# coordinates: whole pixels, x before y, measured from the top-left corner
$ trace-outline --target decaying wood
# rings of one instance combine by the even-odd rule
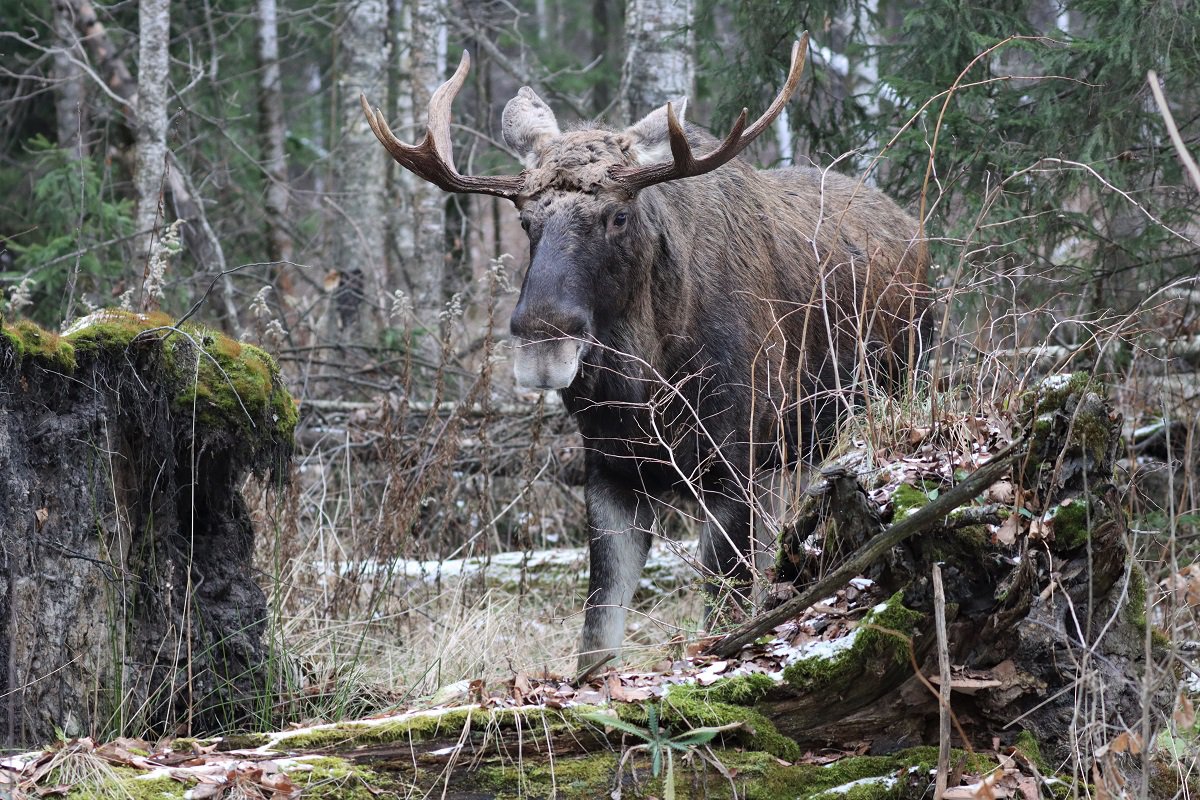
[[[852,576],[866,574],[925,620],[897,635],[911,641],[911,651],[925,675],[939,675],[930,574],[933,562],[943,563],[955,714],[968,736],[1009,741],[1022,729],[1033,733],[1047,754],[1067,765],[1075,755],[1104,745],[1145,714],[1153,727],[1164,720],[1173,698],[1174,680],[1149,667],[1146,655],[1145,579],[1129,552],[1123,499],[1112,483],[1121,427],[1100,388],[1078,375],[1070,380],[1052,379],[1019,400],[1024,434],[971,475],[885,528],[854,477],[830,472],[816,490],[831,499],[806,501],[795,526],[802,536],[816,537],[820,563],[801,563],[793,577],[802,582],[798,596],[733,630],[709,648],[711,654],[727,658],[844,585]],[[843,746],[863,739],[879,750],[938,741],[939,701],[913,673],[907,659],[878,655],[862,663],[845,663],[823,684],[808,687],[784,681],[755,704],[785,734],[805,744]],[[1002,477],[1014,482],[1016,498],[1008,509],[978,501],[986,489]],[[846,531],[871,531],[877,531],[844,555]],[[1000,516],[1012,519],[1008,534],[983,527]],[[1079,702],[1085,703],[1092,722],[1081,731]]]
[[[892,526],[880,536],[874,538],[848,558],[844,564],[798,596],[771,610],[746,622],[712,645],[708,650],[711,655],[730,656],[781,623],[798,614],[866,570],[886,553],[909,537],[935,526],[941,519],[1002,477],[1025,452],[1020,442],[1011,445],[957,486],[941,495],[938,499]]]

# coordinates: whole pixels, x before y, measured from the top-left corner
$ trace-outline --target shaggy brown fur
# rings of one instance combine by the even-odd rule
[[[511,326],[515,337],[532,342],[572,336],[584,341],[581,366],[562,396],[579,423],[588,451],[588,502],[592,536],[591,580],[580,663],[583,668],[619,649],[625,614],[649,545],[650,502],[682,496],[698,500],[707,524],[700,555],[712,577],[743,584],[749,573],[751,506],[757,477],[817,453],[840,411],[875,385],[893,390],[906,373],[906,364],[926,346],[926,294],[918,289],[927,265],[917,223],[885,196],[839,174],[812,169],[756,170],[738,159],[705,176],[654,186],[632,195],[610,175],[613,168],[661,151],[666,134],[648,119],[626,132],[587,130],[525,137],[535,143],[523,156],[530,167],[518,205],[531,242],[531,262]],[[709,136],[691,129],[692,150],[703,153],[717,144]]]

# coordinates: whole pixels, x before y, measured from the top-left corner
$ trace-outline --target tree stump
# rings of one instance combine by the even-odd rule
[[[1149,715],[1152,732],[1167,718],[1174,698],[1174,678],[1147,680],[1147,654],[1166,652],[1146,618],[1146,576],[1131,556],[1121,492],[1113,485],[1114,465],[1121,443],[1121,419],[1110,410],[1102,387],[1083,375],[1050,378],[1016,401],[1020,430],[1009,476],[991,488],[940,514],[871,563],[867,573],[893,600],[861,626],[855,643],[831,659],[808,659],[787,667],[784,683],[763,694],[754,707],[800,744],[837,745],[866,740],[873,753],[937,741],[938,700],[913,672],[912,657],[933,683],[938,679],[931,586],[932,563],[941,562],[946,586],[954,715],[974,745],[1014,741],[1021,730],[1031,733],[1058,768],[1071,763],[1073,753],[1096,753],[1125,731],[1141,736],[1143,715]],[[866,489],[843,470],[834,470],[813,488],[784,547],[780,570],[802,586],[839,562],[825,554],[846,552],[888,533],[948,488],[901,485],[891,498],[892,526],[867,497]]]
[[[249,471],[285,473],[297,414],[273,361],[261,351],[193,325],[178,330],[167,317],[110,311],[92,315],[62,338],[26,322],[0,322],[0,692],[0,735],[10,747],[66,736],[107,736],[213,728],[243,715],[245,698],[262,695],[266,602],[252,572],[253,528],[239,487]]]

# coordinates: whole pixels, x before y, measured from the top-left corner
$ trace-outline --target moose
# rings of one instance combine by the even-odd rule
[[[684,498],[698,506],[703,522],[699,551],[710,615],[722,592],[732,592],[742,607],[756,561],[754,525],[761,481],[819,457],[845,410],[877,388],[893,391],[903,385],[928,341],[928,300],[922,288],[928,259],[917,223],[886,196],[849,177],[813,168],[758,170],[736,157],[774,121],[800,83],[808,34],[794,44],[786,84],[762,116],[748,127],[744,109],[722,141],[683,121],[687,98],[664,105],[623,131],[590,126],[563,132],[549,106],[524,86],[502,111],[502,135],[525,169],[516,176],[462,176],[452,164],[449,106],[468,75],[469,57],[465,51],[455,74],[431,96],[426,136],[415,146],[396,138],[379,111],[360,98],[373,132],[400,165],[448,192],[491,194],[514,202],[529,240],[530,261],[510,323],[517,385],[560,392],[584,439],[590,571],[578,668],[586,674],[618,655],[627,614],[647,558],[657,504]]]

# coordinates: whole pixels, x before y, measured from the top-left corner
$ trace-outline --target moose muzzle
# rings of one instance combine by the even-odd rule
[[[518,302],[513,312],[510,324],[514,349],[514,367],[516,382],[520,387],[547,390],[564,389],[571,385],[580,370],[582,359],[592,339],[592,311],[594,300],[588,281],[583,277],[588,272],[570,246],[574,239],[565,218],[551,218],[525,276]]]
[[[561,337],[532,341],[519,338],[514,339],[514,369],[517,386],[545,390],[563,389],[571,384],[579,370],[583,342],[577,338]]]

